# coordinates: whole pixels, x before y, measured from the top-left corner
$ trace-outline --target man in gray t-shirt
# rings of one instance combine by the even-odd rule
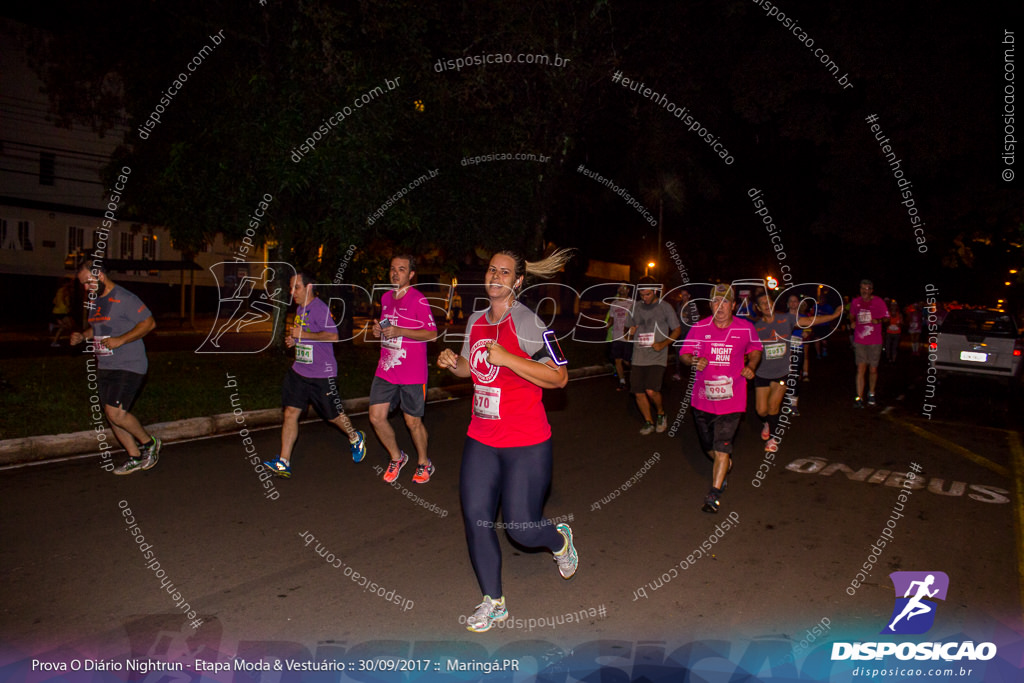
[[[149,435],[136,417],[129,412],[141,391],[148,369],[148,362],[142,338],[156,327],[152,314],[144,303],[135,295],[116,284],[107,274],[100,259],[84,261],[76,276],[86,290],[89,325],[83,333],[73,333],[70,341],[73,346],[86,341],[86,352],[95,353],[95,365],[87,368],[87,386],[92,394],[91,405],[96,406],[93,415],[98,434],[102,434],[102,417],[98,414],[100,405],[115,436],[129,455],[129,460],[115,469],[112,463],[104,463],[104,469],[111,468],[115,474],[122,475],[152,468],[157,462],[162,441]],[[104,438],[100,443],[106,460],[106,442]]]
[[[645,422],[639,433],[646,435],[656,430],[660,433],[667,430],[667,421],[660,392],[668,355],[668,349],[681,333],[679,318],[669,304],[659,299],[661,285],[656,284],[653,278],[645,277],[640,280],[636,290],[640,298],[627,319],[628,333],[634,344],[632,358],[631,391],[635,394],[637,403]],[[657,411],[656,424],[652,419],[651,406],[652,401]]]

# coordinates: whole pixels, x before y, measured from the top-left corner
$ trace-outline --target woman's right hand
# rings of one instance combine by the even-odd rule
[[[437,360],[437,366],[440,368],[446,368],[454,371],[457,367],[458,363],[458,355],[450,349],[444,348],[440,353]]]

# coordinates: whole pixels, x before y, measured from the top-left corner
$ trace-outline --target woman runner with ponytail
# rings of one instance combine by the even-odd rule
[[[551,350],[542,338],[546,328],[533,311],[516,300],[527,275],[548,278],[558,272],[571,257],[571,250],[563,249],[534,264],[506,250],[492,255],[485,278],[485,292],[491,304],[487,310],[475,312],[468,319],[461,355],[444,348],[436,363],[462,379],[472,376],[474,385],[473,412],[462,457],[460,491],[468,550],[484,599],[466,622],[469,631],[483,632],[509,616],[501,583],[501,553],[495,525],[500,500],[506,529],[513,540],[527,547],[545,547],[552,551],[562,577],[569,580],[579,564],[569,525],[556,525],[542,517],[544,500],[551,482],[552,460],[551,431],[542,402],[542,389],[564,388],[569,377],[557,346]]]

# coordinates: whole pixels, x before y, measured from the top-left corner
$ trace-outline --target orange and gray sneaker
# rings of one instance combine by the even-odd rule
[[[409,460],[408,456],[402,451],[400,451],[400,460],[391,460],[383,476],[383,481],[387,483],[392,483],[397,479],[401,470]]]
[[[418,464],[414,475],[412,481],[419,484],[427,483],[430,479],[431,475],[435,472],[435,467],[429,459],[427,465]]]

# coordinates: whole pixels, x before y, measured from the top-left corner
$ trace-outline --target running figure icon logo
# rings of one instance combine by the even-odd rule
[[[923,634],[933,626],[937,605],[936,600],[945,600],[949,584],[948,574],[938,571],[917,572],[911,571],[890,573],[896,594],[895,603],[890,624],[880,633],[885,634]]]

